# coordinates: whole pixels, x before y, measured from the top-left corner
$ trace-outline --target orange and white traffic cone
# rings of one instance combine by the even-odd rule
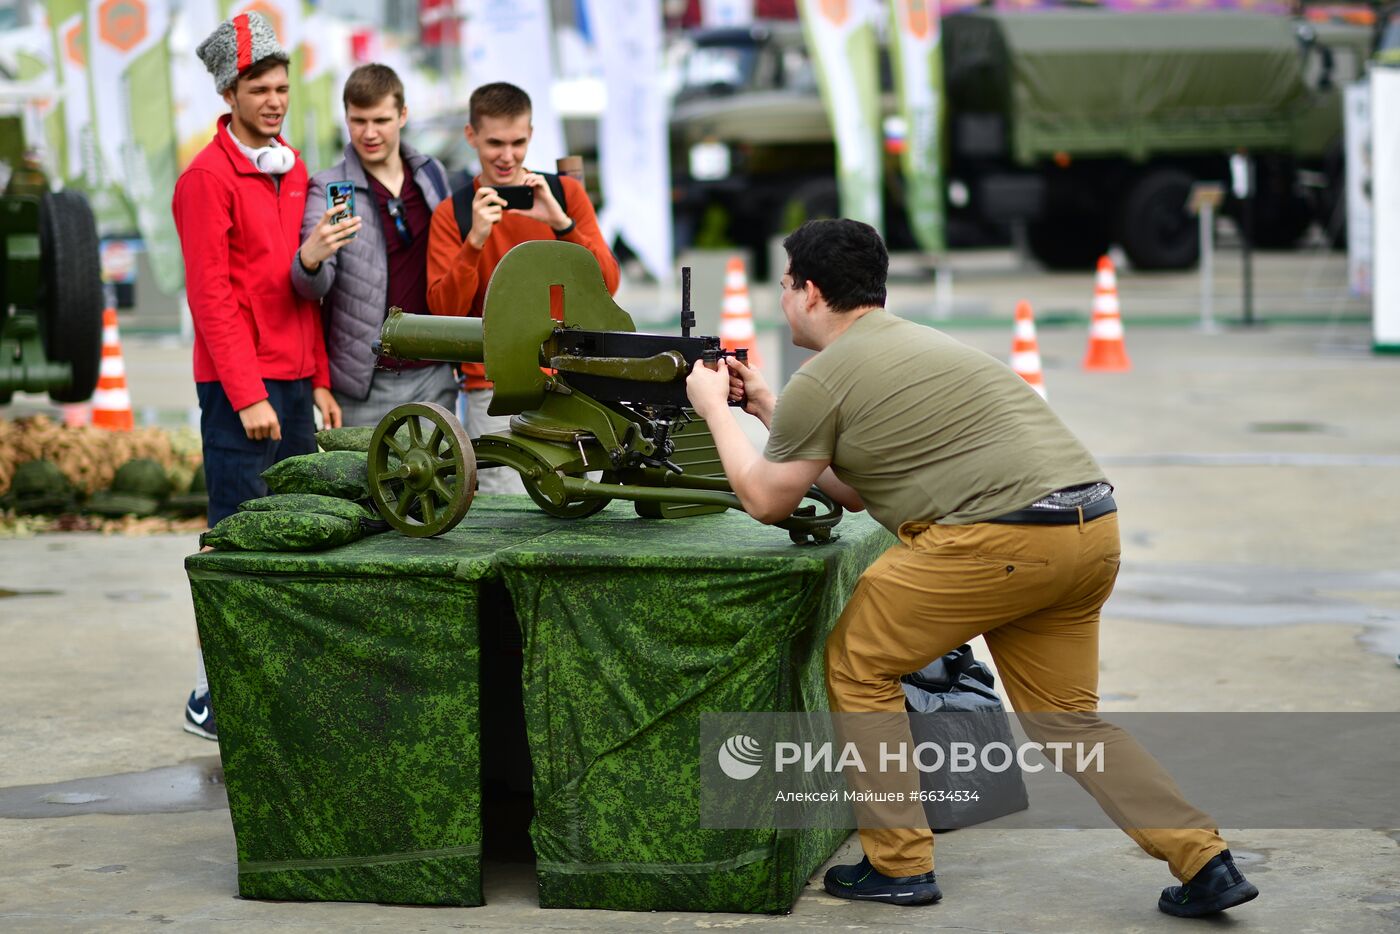
[[[92,426],[111,430],[126,431],[134,429],[134,416],[127,384],[118,331],[117,316],[115,309],[109,307],[103,311],[103,337],[101,362],[98,382],[92,398]]]
[[[1023,300],[1018,302],[1016,307],[1013,343],[1010,361],[1011,368],[1020,376],[1043,398],[1047,397],[1032,308],[1029,302]]]
[[[1081,367],[1086,371],[1125,372],[1131,370],[1131,363],[1126,352],[1114,266],[1109,256],[1103,255],[1098,263],[1088,347]]]
[[[721,348],[730,351],[747,348],[747,359],[750,366],[761,366],[755,343],[756,336],[743,259],[736,256],[729,259],[726,271],[720,327]]]

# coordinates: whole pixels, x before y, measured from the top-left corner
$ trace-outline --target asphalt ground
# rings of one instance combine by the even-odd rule
[[[1122,577],[1103,619],[1100,691],[1105,711],[1400,712],[1400,533],[1400,357],[1373,355],[1365,304],[1347,296],[1340,256],[1306,251],[1257,258],[1256,325],[1242,326],[1230,253],[1220,258],[1216,295],[1221,331],[1199,331],[1199,280],[1194,274],[1120,277],[1131,372],[1111,374],[1081,371],[1093,277],[1037,274],[1001,253],[955,256],[951,303],[910,256],[896,258],[889,305],[1001,357],[1009,352],[1011,309],[1023,297],[1036,305],[1050,404],[1101,460],[1117,490],[1124,541]],[[905,909],[840,901],[821,892],[819,871],[788,917],[540,910],[528,862],[487,862],[485,907],[461,909],[250,901],[237,897],[234,843],[214,745],[180,731],[180,706],[190,687],[195,638],[182,558],[196,547],[189,535],[122,537],[62,532],[0,543],[0,929],[29,931],[262,930],[673,930],[735,928],[1101,932],[1185,930],[1194,924],[1160,915],[1154,904],[1168,872],[1117,831],[972,828],[941,837],[936,860],[946,899],[935,908]],[[1279,829],[1240,827],[1218,813],[1241,867],[1263,894],[1210,927],[1251,932],[1393,931],[1400,927],[1400,829]],[[188,424],[194,405],[188,348],[170,322],[134,315],[123,318],[125,358],[138,421]],[[794,364],[779,338],[775,285],[753,288],[758,348],[774,371]],[[675,296],[629,278],[618,300],[641,320],[668,322]],[[718,286],[707,256],[696,260],[701,333],[715,332]],[[44,401],[25,397],[2,416],[40,410]],[[848,840],[837,861],[856,859],[859,845]],[[1299,750],[1299,769],[1326,769]]]

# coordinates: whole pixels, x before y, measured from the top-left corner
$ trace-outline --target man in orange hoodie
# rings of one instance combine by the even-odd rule
[[[596,214],[584,187],[573,178],[530,171],[524,164],[532,132],[532,103],[527,93],[512,84],[501,82],[481,86],[471,95],[466,138],[479,155],[481,172],[472,182],[436,207],[429,227],[427,304],[433,314],[481,317],[487,285],[500,259],[513,247],[530,240],[561,239],[586,247],[597,259],[607,288],[615,294],[620,280],[620,270],[599,229]],[[492,387],[481,364],[463,363],[464,423],[471,438],[508,428],[508,418],[488,415]],[[500,468],[479,473],[478,488],[485,492],[524,492],[516,473]],[[521,185],[533,188],[534,204],[530,209],[508,209],[496,187]]]

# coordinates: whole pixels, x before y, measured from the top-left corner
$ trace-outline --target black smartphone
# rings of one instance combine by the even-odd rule
[[[348,219],[354,215],[354,184],[347,180],[328,183],[326,187],[327,208],[341,208],[331,218],[331,224],[338,224]]]
[[[508,185],[504,186],[495,186],[495,191],[506,203],[506,209],[527,210],[533,207],[534,201],[534,189],[527,185]]]

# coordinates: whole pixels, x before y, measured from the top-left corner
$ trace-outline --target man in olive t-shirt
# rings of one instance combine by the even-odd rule
[[[731,486],[750,515],[770,524],[788,517],[813,483],[850,511],[866,509],[900,539],[863,576],[825,646],[831,710],[875,748],[874,738],[909,740],[901,678],[983,634],[1018,714],[1096,711],[1099,617],[1119,570],[1119,536],[1112,490],[1094,459],[1037,394],[1004,364],[937,331],[898,318],[884,310],[888,256],[874,228],[851,220],[809,221],[785,240],[789,269],[781,279],[781,306],[796,345],[817,351],[777,399],[759,372],[736,361],[711,371],[698,362],[688,380],[689,400],[709,425]],[[1130,836],[1185,884],[1164,889],[1158,907],[1175,916],[1215,913],[1253,898],[1258,892],[1238,871],[1211,818],[1185,801],[1167,775],[1127,734],[1094,718],[1060,718],[1106,746],[1106,758],[1117,770],[1108,776],[1073,773]],[[933,873],[933,836],[917,803],[856,809],[865,857],[857,865],[832,867],[824,885],[833,896],[924,905],[942,898]],[[753,449],[726,404],[740,399],[771,431],[764,455]],[[847,776],[876,789],[880,778]]]

